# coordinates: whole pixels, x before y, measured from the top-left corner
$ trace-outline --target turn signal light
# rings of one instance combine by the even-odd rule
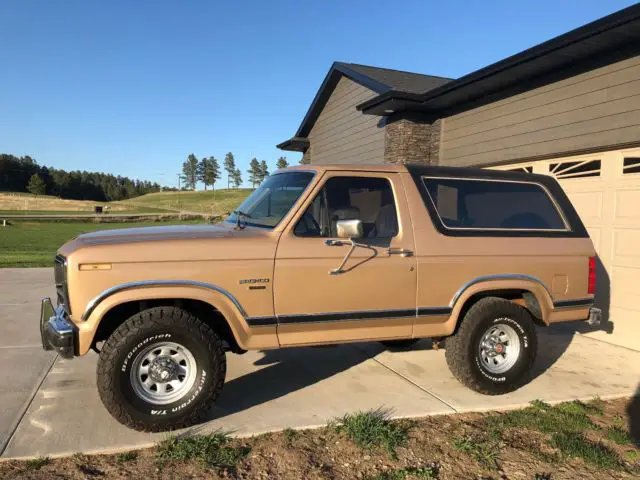
[[[588,286],[588,294],[595,294],[596,278],[596,257],[590,257],[589,260]]]

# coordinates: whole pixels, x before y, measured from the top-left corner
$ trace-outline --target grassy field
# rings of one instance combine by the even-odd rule
[[[136,222],[99,224],[87,222],[52,222],[18,221],[6,227],[0,227],[0,268],[7,267],[51,267],[55,253],[61,245],[78,234],[85,232],[107,229],[162,225],[193,223],[201,223],[205,221],[183,221],[157,222],[150,221],[144,222]]]
[[[162,192],[146,195],[122,202],[103,203],[88,201],[65,200],[54,197],[19,194],[0,194],[0,221],[3,215],[73,214],[93,213],[94,205],[109,205],[111,213],[154,213],[189,212],[221,215],[237,207],[251,191],[250,189],[221,189],[223,190],[195,192]],[[74,219],[69,221],[51,222],[43,221],[15,220],[7,227],[0,227],[0,267],[31,267],[50,266],[54,255],[59,246],[80,233],[97,230],[155,225],[159,223],[146,221],[121,223],[98,224],[89,222],[80,222]],[[164,224],[194,223],[194,221],[175,220]]]
[[[253,190],[249,189],[221,189],[214,191],[179,192],[161,192],[145,195],[128,200],[117,202],[99,202],[79,200],[70,200],[49,196],[37,196],[20,193],[0,193],[0,215],[19,215],[89,213],[93,213],[94,207],[99,205],[103,206],[108,205],[111,213],[163,213],[181,211],[221,215],[237,207],[248,195]]]
[[[94,213],[94,207],[109,205],[111,213],[166,213],[172,210],[152,206],[154,205],[145,205],[141,208],[133,205],[117,202],[108,203],[82,200],[76,200],[62,199],[52,196],[36,196],[28,194],[16,193],[0,193],[0,214],[11,215],[26,214],[24,215],[47,214]]]
[[[181,211],[214,214],[221,215],[234,209],[253,191],[250,189],[221,189],[213,191],[179,192],[161,192],[149,194],[113,204],[141,208],[150,207]]]

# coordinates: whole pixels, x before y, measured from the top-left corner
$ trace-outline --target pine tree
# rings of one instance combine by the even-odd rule
[[[224,169],[226,170],[228,178],[228,188],[230,188],[231,181],[232,181],[236,170],[235,161],[233,153],[229,152],[225,155],[224,164]]]
[[[216,181],[220,179],[220,168],[217,159],[212,156],[208,158],[204,175],[208,184],[213,186],[212,187],[214,190]]]
[[[205,192],[207,189],[207,184],[205,180],[204,174],[208,160],[205,156],[198,162],[197,169],[197,180],[203,182]]]
[[[260,183],[261,175],[261,165],[259,161],[254,157],[250,162],[250,167],[248,171],[249,175],[249,182],[251,182],[253,188],[255,188],[256,184]]]
[[[270,172],[269,172],[267,164],[265,160],[260,161],[260,182],[262,182],[265,178],[269,176]]]
[[[190,154],[187,159],[183,164],[182,171],[185,187],[189,189],[195,190],[198,178],[199,163],[197,158],[194,154]]]
[[[232,176],[232,182],[235,188],[238,188],[242,183],[242,174],[240,170],[236,168],[233,173]]]
[[[288,168],[289,164],[287,160],[286,157],[282,156],[278,158],[277,163],[277,168],[280,169]]]
[[[46,192],[46,185],[42,178],[35,172],[30,178],[27,185],[27,191],[35,195],[44,195]]]

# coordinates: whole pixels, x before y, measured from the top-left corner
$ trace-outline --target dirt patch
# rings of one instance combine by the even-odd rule
[[[381,410],[349,415],[324,428],[299,431],[289,430],[242,439],[231,438],[221,433],[204,437],[173,437],[153,448],[114,455],[77,455],[54,459],[42,458],[25,461],[0,462],[0,478],[24,479],[147,478],[175,478],[300,479],[360,479],[383,480],[423,479],[583,479],[587,480],[639,478],[640,472],[640,441],[629,436],[628,399],[605,402],[598,400],[589,403],[571,402],[553,407],[538,401],[526,409],[502,413],[450,415],[410,420],[389,421]]]

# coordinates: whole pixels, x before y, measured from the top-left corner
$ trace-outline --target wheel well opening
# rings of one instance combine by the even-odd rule
[[[538,301],[534,294],[527,290],[519,289],[507,289],[503,290],[493,290],[480,292],[471,296],[465,303],[462,308],[458,317],[461,321],[470,308],[478,301],[483,298],[490,297],[496,297],[508,300],[521,306],[527,310],[531,315],[535,323],[539,325],[544,325],[540,306]],[[461,322],[457,322],[456,331]]]
[[[181,308],[191,313],[212,328],[217,335],[228,344],[229,349],[235,353],[241,353],[245,352],[240,348],[226,319],[215,307],[203,301],[188,299],[160,299],[154,300],[132,301],[115,306],[104,315],[99,324],[91,347],[96,349],[98,344],[108,339],[120,325],[132,316],[146,309],[163,306],[172,306]]]

